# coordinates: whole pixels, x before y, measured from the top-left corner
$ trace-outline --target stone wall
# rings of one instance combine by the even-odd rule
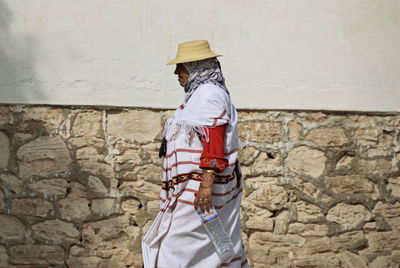
[[[0,267],[142,267],[140,241],[158,211],[158,192],[160,188],[161,164],[158,153],[162,124],[172,111],[133,109],[1,105],[0,113]],[[252,267],[400,267],[400,114],[385,114],[270,111],[260,112],[242,111],[240,115],[239,129],[242,146],[240,157],[245,180],[242,208],[243,235]]]

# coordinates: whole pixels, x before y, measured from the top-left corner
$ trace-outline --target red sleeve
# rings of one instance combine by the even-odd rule
[[[205,169],[214,169],[218,172],[223,172],[228,165],[228,160],[224,156],[224,144],[226,125],[218,126],[212,128],[208,128],[209,136],[209,143],[203,137],[203,142],[204,146],[202,154],[200,158],[200,168]]]

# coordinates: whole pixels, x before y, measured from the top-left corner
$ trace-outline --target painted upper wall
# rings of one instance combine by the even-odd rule
[[[173,74],[174,66],[167,66],[166,62],[175,56],[178,43],[195,39],[208,39],[215,52],[225,55],[220,58],[224,74],[234,102],[240,108],[386,111],[400,111],[400,0],[338,0],[332,1],[310,0],[253,0],[189,1],[185,0],[163,1],[117,0],[113,1],[97,0],[0,0],[0,103],[22,103],[92,105],[136,106],[163,108],[175,108],[183,99],[183,91]]]

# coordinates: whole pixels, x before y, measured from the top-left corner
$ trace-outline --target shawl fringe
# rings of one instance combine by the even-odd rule
[[[203,136],[208,143],[209,141],[209,133],[207,128],[203,125],[198,124],[197,122],[186,120],[174,120],[173,119],[167,121],[163,132],[163,136],[167,141],[171,141],[176,140],[177,136],[185,135],[187,144],[191,144],[194,140],[200,142],[198,135]]]

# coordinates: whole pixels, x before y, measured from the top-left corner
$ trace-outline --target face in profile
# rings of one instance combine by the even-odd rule
[[[176,68],[174,72],[175,75],[178,75],[178,80],[181,86],[184,87],[185,84],[188,79],[189,75],[188,71],[186,69],[182,63],[176,65]]]

